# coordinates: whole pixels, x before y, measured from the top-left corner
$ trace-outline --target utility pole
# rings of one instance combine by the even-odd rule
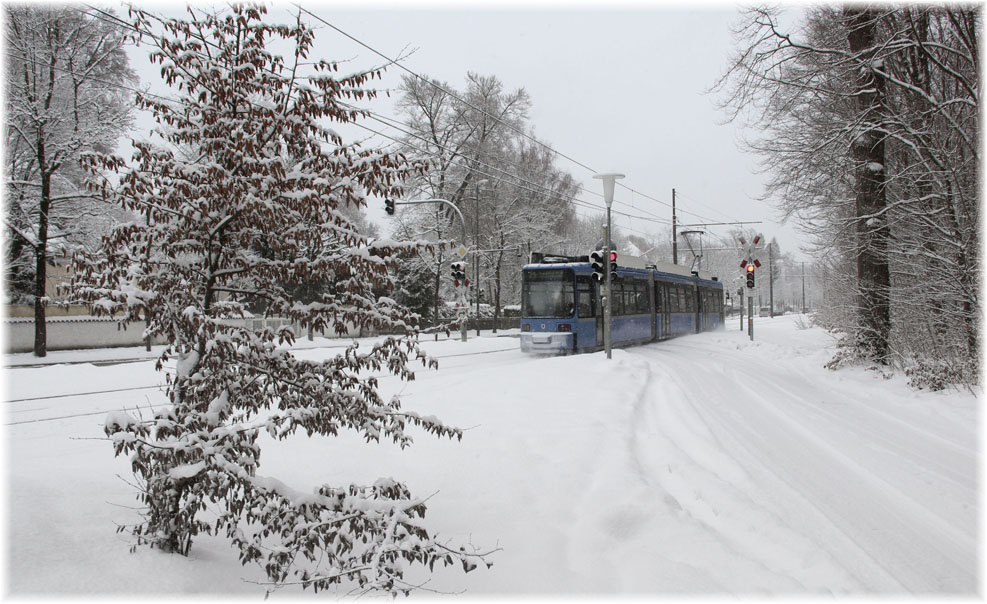
[[[804,261],[801,263],[802,267],[802,276],[801,274],[802,280],[802,314],[805,314],[806,310],[805,295],[805,276]]]
[[[768,243],[769,259],[769,307],[770,305],[769,315],[772,319],[774,315],[773,292],[773,283],[774,279],[773,268],[773,241]]]
[[[476,328],[476,335],[480,337],[480,298],[479,294],[480,290],[479,265],[480,258],[478,253],[479,247],[478,233],[479,229],[479,181],[475,185],[475,199],[476,203],[475,212],[475,219],[474,244],[475,248],[474,255],[474,285]]]
[[[676,212],[676,192],[674,188],[672,190],[672,235],[673,239],[672,243],[673,259],[673,264],[678,264],[676,221],[677,223]]]

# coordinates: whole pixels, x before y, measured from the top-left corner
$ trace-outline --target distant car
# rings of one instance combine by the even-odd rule
[[[759,317],[770,317],[771,315],[771,311],[770,307],[761,307],[759,310]]]

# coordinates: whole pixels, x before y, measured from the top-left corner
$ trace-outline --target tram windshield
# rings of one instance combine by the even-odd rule
[[[523,288],[522,292],[523,310],[522,316],[540,318],[567,318],[573,316],[575,305],[574,275],[572,269],[546,269],[544,270],[529,270],[523,271]]]

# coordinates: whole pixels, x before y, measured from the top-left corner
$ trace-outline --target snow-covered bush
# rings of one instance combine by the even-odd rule
[[[400,399],[383,400],[371,372],[387,371],[407,381],[415,377],[408,362],[436,365],[419,350],[413,316],[390,298],[373,294],[394,287],[387,272],[401,253],[418,253],[419,245],[387,240],[369,241],[342,209],[366,204],[365,195],[397,196],[402,181],[421,167],[400,156],[348,145],[326,124],[354,122],[364,114],[346,103],[374,95],[364,87],[379,71],[337,77],[338,64],[309,58],[314,34],[300,19],[293,25],[266,25],[263,7],[232,6],[220,15],[191,11],[189,20],[165,20],[151,56],[179,101],[138,94],[137,105],[153,114],[168,145],[138,141],[132,165],[109,155],[88,157],[91,173],[116,172],[119,182],[94,185],[106,198],[142,217],[105,237],[100,255],[79,257],[74,291],[100,314],[123,312],[130,321],[147,321],[147,335],[163,335],[170,343],[157,368],[172,358],[177,366],[168,376],[169,406],[148,419],[116,413],[107,418],[106,430],[117,455],[129,454],[145,508],[143,524],[130,528],[139,542],[186,555],[197,533],[225,534],[238,549],[242,563],[260,562],[273,586],[292,583],[321,590],[339,583],[398,594],[411,588],[401,580],[407,564],[461,564],[468,570],[484,557],[439,544],[421,524],[426,506],[400,483],[384,479],[371,486],[321,487],[313,494],[301,494],[272,478],[258,476],[261,430],[278,440],[296,433],[335,435],[344,428],[360,432],[367,441],[389,439],[403,447],[411,443],[410,424],[439,437],[461,438],[461,430],[402,409]],[[283,348],[297,337],[288,327],[255,329],[234,322],[257,300],[270,313],[307,328],[344,330],[348,325],[401,333],[362,351],[355,344],[328,362],[299,361]],[[294,294],[303,283],[321,284],[315,300],[299,301]],[[153,31],[159,23],[140,11],[132,11],[138,31]],[[294,48],[288,60],[269,51],[271,41]]]

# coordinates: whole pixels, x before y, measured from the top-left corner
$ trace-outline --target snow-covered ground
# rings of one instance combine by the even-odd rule
[[[756,320],[756,342],[750,342],[732,318],[726,331],[616,351],[609,363],[603,354],[545,358],[522,356],[513,337],[425,340],[425,348],[440,359],[440,371],[421,371],[413,383],[384,378],[382,388],[403,393],[404,406],[467,429],[462,442],[435,439],[422,432],[405,452],[390,444],[368,445],[353,434],[333,439],[297,437],[284,442],[264,441],[261,471],[303,490],[322,484],[368,483],[384,475],[404,480],[418,496],[431,495],[427,524],[440,538],[498,550],[492,569],[437,571],[426,589],[475,595],[684,594],[755,596],[769,594],[976,594],[980,591],[978,548],[978,399],[972,392],[913,392],[901,378],[886,379],[862,369],[825,370],[834,342],[822,329],[804,328],[798,315]],[[142,548],[130,555],[128,535],[115,533],[115,525],[135,520],[129,468],[100,437],[107,410],[161,403],[161,375],[147,362],[10,368],[5,371],[6,592],[13,595],[80,594],[110,595],[225,594],[263,596],[261,569],[241,566],[225,540],[200,536],[187,559]],[[321,359],[335,352],[318,339],[297,354]],[[108,358],[107,352],[65,353],[64,361]],[[24,364],[33,358],[9,355],[4,365]],[[297,588],[285,588],[271,597],[297,596]],[[38,398],[80,392],[96,393],[75,397]]]

